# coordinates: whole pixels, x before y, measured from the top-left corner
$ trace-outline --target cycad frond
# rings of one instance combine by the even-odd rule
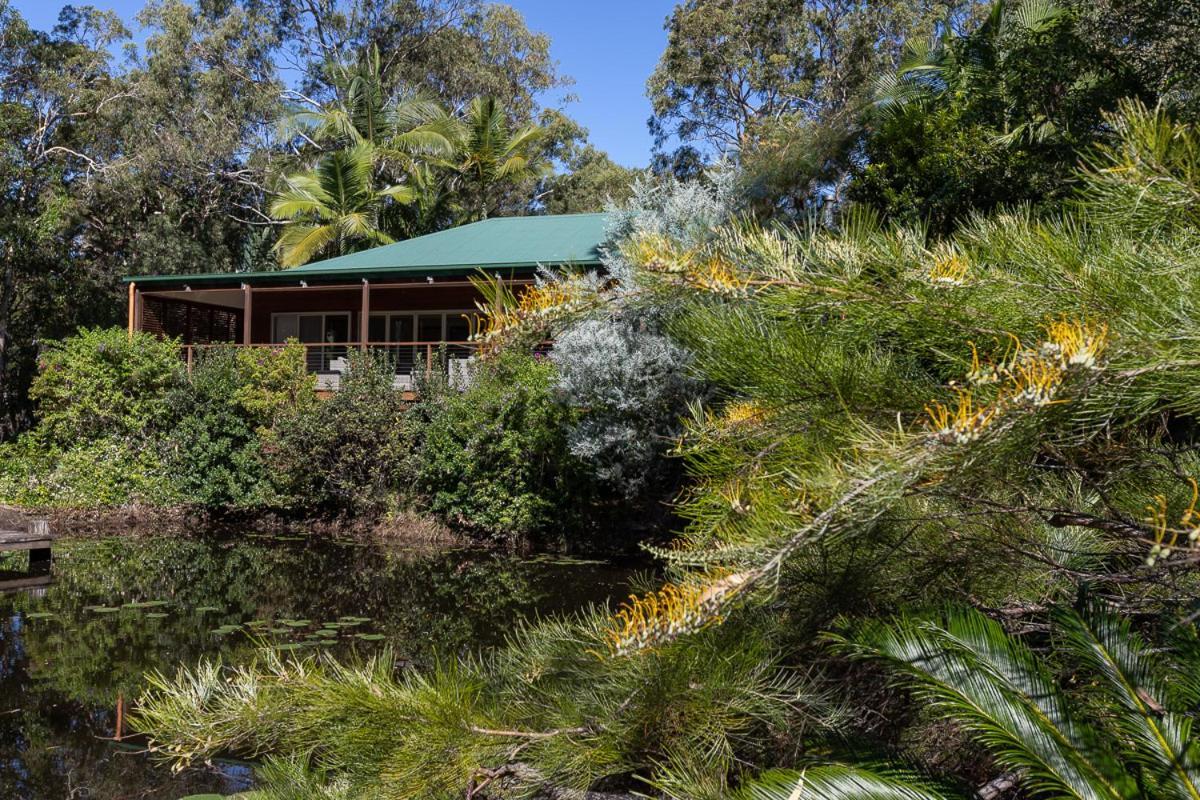
[[[1097,758],[1097,733],[1071,714],[1063,694],[1022,644],[1006,635],[999,625],[974,610],[950,613],[943,624],[905,618],[891,625],[875,621],[862,625],[845,641],[847,651],[861,657],[883,659],[907,676],[918,694],[926,698],[944,713],[965,725],[1005,766],[1024,772],[1023,786],[1081,800],[1116,800],[1125,794],[1113,781],[1111,766],[1116,763],[1110,754]]]
[[[1059,613],[1056,628],[1064,633],[1064,640],[1087,667],[1104,679],[1110,695],[1124,712],[1116,716],[1116,724],[1128,739],[1122,755],[1128,760],[1137,761],[1158,786],[1155,796],[1193,800],[1200,797],[1200,744],[1193,735],[1192,707],[1179,707],[1160,654],[1152,651],[1134,630],[1128,620],[1105,612],[1093,605],[1084,616],[1070,610]]]
[[[778,770],[764,773],[742,788],[735,796],[736,800],[951,800],[952,796],[942,792],[913,775],[876,771],[864,767],[841,765],[819,765],[800,770]]]

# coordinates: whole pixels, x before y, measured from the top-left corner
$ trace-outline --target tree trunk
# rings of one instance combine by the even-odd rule
[[[3,262],[0,274],[0,440],[13,428],[11,388],[12,384],[8,374],[8,354],[11,338],[9,333],[15,283],[15,262],[13,243],[7,242],[5,248]]]

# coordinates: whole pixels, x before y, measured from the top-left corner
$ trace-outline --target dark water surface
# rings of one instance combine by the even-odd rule
[[[327,538],[251,534],[243,537],[118,537],[56,541],[50,575],[32,582],[46,585],[4,590],[17,578],[10,572],[0,578],[0,799],[54,800],[174,799],[193,793],[238,791],[250,784],[250,766],[230,761],[176,775],[144,756],[136,740],[115,742],[118,708],[138,696],[148,671],[173,672],[176,666],[219,654],[230,663],[248,660],[262,641],[303,654],[317,648],[343,656],[366,655],[385,644],[418,663],[432,654],[498,644],[521,618],[575,609],[627,594],[630,569],[605,562],[544,556],[524,557],[466,550],[433,551]],[[25,554],[0,553],[0,569],[25,570]]]

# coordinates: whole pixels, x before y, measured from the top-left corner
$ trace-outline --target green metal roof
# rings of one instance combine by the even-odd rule
[[[152,285],[174,283],[203,285],[232,281],[252,283],[289,283],[296,280],[356,279],[376,275],[398,275],[467,274],[476,270],[515,269],[562,265],[595,265],[600,263],[599,246],[604,239],[609,217],[602,213],[493,218],[383,246],[286,270],[263,272],[127,276],[124,281]]]

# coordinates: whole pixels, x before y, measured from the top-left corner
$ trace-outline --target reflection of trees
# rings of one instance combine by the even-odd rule
[[[100,800],[111,798],[137,798],[141,800],[172,800],[191,793],[224,792],[241,788],[248,768],[226,767],[239,781],[228,780],[214,771],[192,770],[175,775],[128,749],[118,747],[97,737],[112,734],[104,730],[83,710],[67,704],[21,716],[11,715],[0,721],[0,797],[14,800],[85,797]],[[35,698],[24,696],[19,699],[53,703],[52,695],[41,694]]]
[[[427,660],[432,653],[498,643],[519,619],[540,611],[571,609],[620,588],[622,573],[611,568],[568,566],[471,551],[421,551],[325,540],[230,539],[153,537],[60,542],[56,545],[55,582],[41,599],[21,594],[0,598],[10,612],[52,612],[53,618],[26,620],[16,616],[0,628],[0,712],[20,707],[21,713],[0,716],[0,763],[22,763],[37,789],[29,796],[6,784],[13,769],[0,769],[0,797],[67,797],[65,772],[75,771],[74,786],[85,781],[96,797],[136,795],[129,787],[163,785],[164,797],[213,789],[213,777],[195,777],[183,790],[141,759],[117,753],[110,744],[96,739],[113,734],[113,707],[118,693],[135,698],[147,671],[166,671],[217,653],[232,663],[250,659],[256,645],[247,635],[213,636],[214,627],[257,619],[302,618],[318,623],[342,616],[369,617],[360,630],[386,634],[385,642],[366,642],[345,637],[334,650],[343,657],[387,643],[413,660]],[[167,600],[166,607],[97,614],[84,609],[147,600]],[[126,786],[107,795],[100,787],[120,779]],[[168,612],[156,620],[145,612]],[[197,612],[206,605],[220,611]]]

